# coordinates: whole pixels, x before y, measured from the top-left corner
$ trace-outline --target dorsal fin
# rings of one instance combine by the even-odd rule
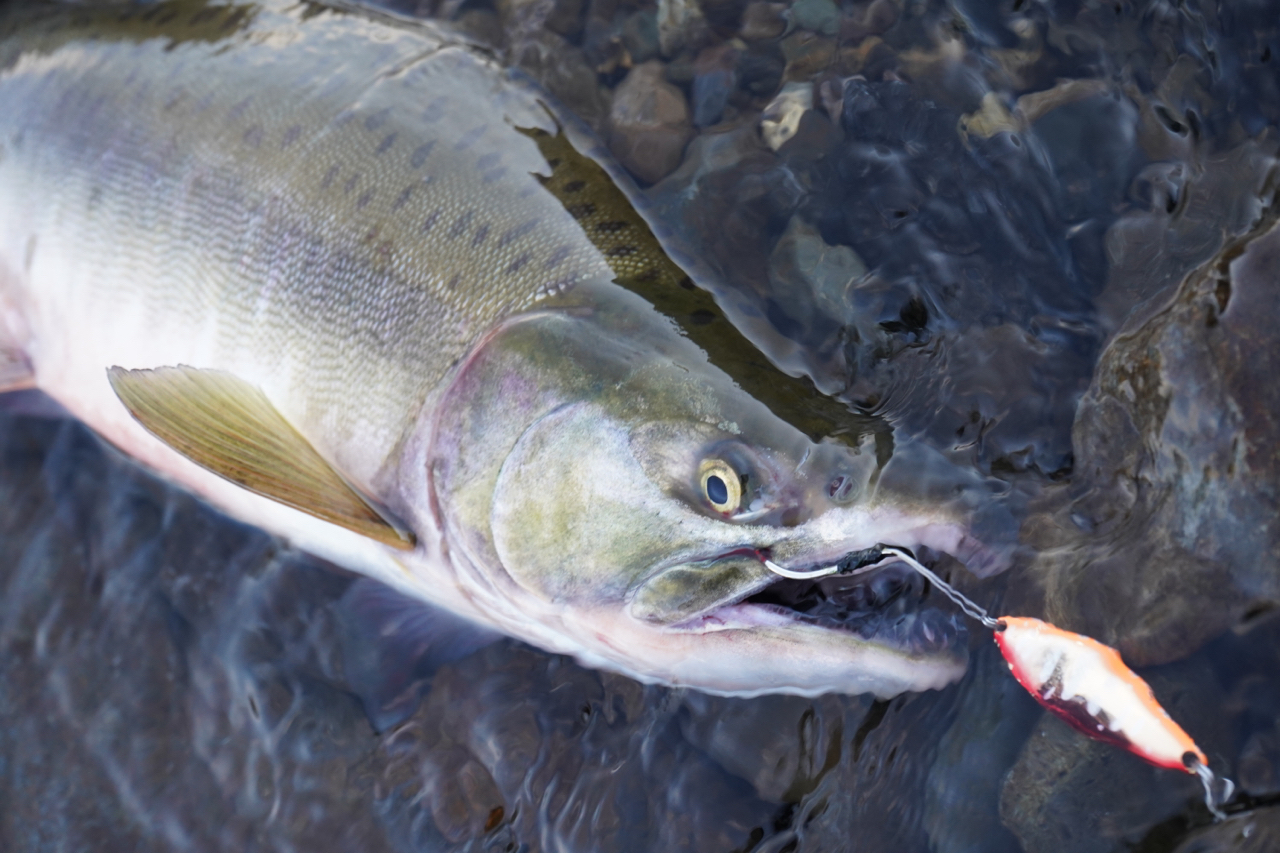
[[[145,370],[109,369],[108,376],[114,391],[138,422],[170,447],[205,468],[253,492],[394,547],[408,550],[414,546],[412,534],[402,530],[352,487],[280,413],[260,389],[229,373],[179,366]]]

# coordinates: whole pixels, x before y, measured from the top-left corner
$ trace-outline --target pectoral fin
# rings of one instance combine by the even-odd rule
[[[398,528],[344,480],[302,435],[278,412],[262,391],[245,381],[225,372],[180,366],[145,370],[109,369],[108,376],[114,391],[138,422],[173,449],[207,469],[251,491],[394,547],[410,549],[414,544],[412,535]]]

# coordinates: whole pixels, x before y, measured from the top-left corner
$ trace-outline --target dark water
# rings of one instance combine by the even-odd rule
[[[720,302],[767,352],[861,414],[872,415],[1004,484],[1022,519],[1023,557],[1000,579],[961,586],[1002,612],[1044,616],[1118,646],[1219,768],[1242,787],[1227,822],[1212,825],[1194,780],[1085,739],[1038,711],[976,631],[969,675],[950,689],[877,703],[865,697],[726,699],[641,685],[505,640],[430,673],[411,668],[422,698],[405,722],[377,732],[360,703],[377,630],[350,618],[352,579],[153,480],[72,422],[0,412],[0,850],[437,850],[1266,851],[1280,849],[1280,461],[1279,232],[1275,230],[1280,8],[1276,3],[826,2],[775,4],[706,0],[678,26],[661,28],[653,6],[613,2],[447,2],[400,9],[451,18],[529,72],[622,151],[638,131],[611,117],[638,62],[686,106],[645,131],[651,146],[677,155],[632,163],[655,207],[717,273]],[[777,151],[761,140],[758,126],[784,82],[812,81],[813,104]]]

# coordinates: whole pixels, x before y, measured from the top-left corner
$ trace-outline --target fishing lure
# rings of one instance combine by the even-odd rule
[[[1234,793],[1234,783],[1225,777],[1220,780],[1221,793],[1214,793],[1218,777],[1209,769],[1206,755],[1158,703],[1149,685],[1125,665],[1117,651],[1091,638],[1061,629],[1036,618],[1007,616],[995,617],[945,582],[903,549],[883,545],[847,556],[834,566],[806,571],[791,571],[766,560],[765,566],[777,574],[794,579],[811,579],[837,574],[852,575],[871,570],[886,557],[894,557],[920,573],[970,616],[994,632],[994,638],[1015,679],[1043,706],[1086,735],[1123,748],[1160,767],[1182,770],[1198,776],[1204,788],[1206,805],[1218,821],[1226,816],[1220,805]]]

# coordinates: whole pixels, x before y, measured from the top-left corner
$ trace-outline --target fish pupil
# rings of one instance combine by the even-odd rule
[[[712,475],[706,479],[706,492],[708,497],[713,504],[720,505],[727,503],[728,499],[728,488],[723,479],[716,475]]]

